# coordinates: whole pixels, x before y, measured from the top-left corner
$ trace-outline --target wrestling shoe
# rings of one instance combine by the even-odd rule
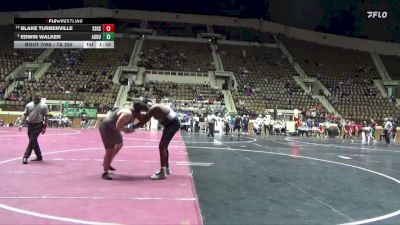
[[[102,175],[102,179],[107,180],[112,180],[112,178],[108,172],[104,172]]]
[[[157,180],[166,179],[167,173],[165,170],[162,169],[156,172],[156,173],[151,176],[152,181],[153,180]]]
[[[166,174],[169,175],[171,174],[171,171],[169,167],[167,167],[166,170]]]
[[[30,160],[33,161],[43,161],[43,158],[41,157],[37,157],[37,158]]]

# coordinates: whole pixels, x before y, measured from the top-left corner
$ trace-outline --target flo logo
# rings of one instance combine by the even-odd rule
[[[387,18],[388,14],[387,11],[366,11],[367,20],[368,19],[383,19]]]

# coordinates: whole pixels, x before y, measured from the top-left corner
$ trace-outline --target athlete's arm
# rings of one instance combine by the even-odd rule
[[[26,119],[28,116],[28,110],[29,112],[28,107],[28,103],[25,107],[24,113],[21,119],[21,124],[19,125],[23,125],[25,123]]]
[[[25,121],[28,115],[28,103],[25,107],[24,113],[19,122],[19,131],[21,131],[23,126],[25,123]]]
[[[157,107],[153,107],[149,109],[146,113],[146,114],[138,118],[139,120],[139,122],[135,124],[134,124],[133,128],[135,128],[135,129],[140,127],[147,123],[151,118],[152,117],[156,114]]]
[[[47,105],[44,109],[44,121],[42,129],[42,132],[40,133],[45,134],[46,132],[46,127],[47,129],[49,119],[47,118],[49,117],[48,114],[48,110]]]
[[[125,129],[125,125],[129,123],[131,119],[132,115],[131,111],[126,109],[122,109],[121,111],[120,109],[120,114],[118,119],[116,123],[116,128],[121,131],[125,133],[130,133],[130,132],[126,127]]]

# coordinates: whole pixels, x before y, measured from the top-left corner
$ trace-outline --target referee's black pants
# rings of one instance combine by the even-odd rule
[[[209,137],[211,135],[213,138],[214,136],[215,123],[210,123],[208,124],[209,128],[209,132],[207,136]]]
[[[384,135],[386,143],[387,144],[389,145],[390,143],[390,134],[389,130],[384,130]]]
[[[32,152],[33,149],[38,159],[42,159],[42,155],[38,142],[38,137],[42,131],[43,126],[43,122],[39,122],[41,123],[29,123],[28,126],[28,133],[29,143],[24,154],[24,158],[29,158]]]

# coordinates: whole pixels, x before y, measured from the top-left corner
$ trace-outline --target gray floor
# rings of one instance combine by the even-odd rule
[[[399,145],[393,145],[389,147],[379,143],[373,146],[366,146],[359,143],[342,142],[338,139],[332,139],[280,136],[242,136],[239,140],[235,136],[231,141],[231,136],[216,135],[214,139],[208,138],[203,134],[186,133],[182,131],[189,154],[190,161],[197,164],[192,165],[193,175],[203,217],[204,224],[342,224],[346,223],[357,224],[400,224],[400,150]]]

